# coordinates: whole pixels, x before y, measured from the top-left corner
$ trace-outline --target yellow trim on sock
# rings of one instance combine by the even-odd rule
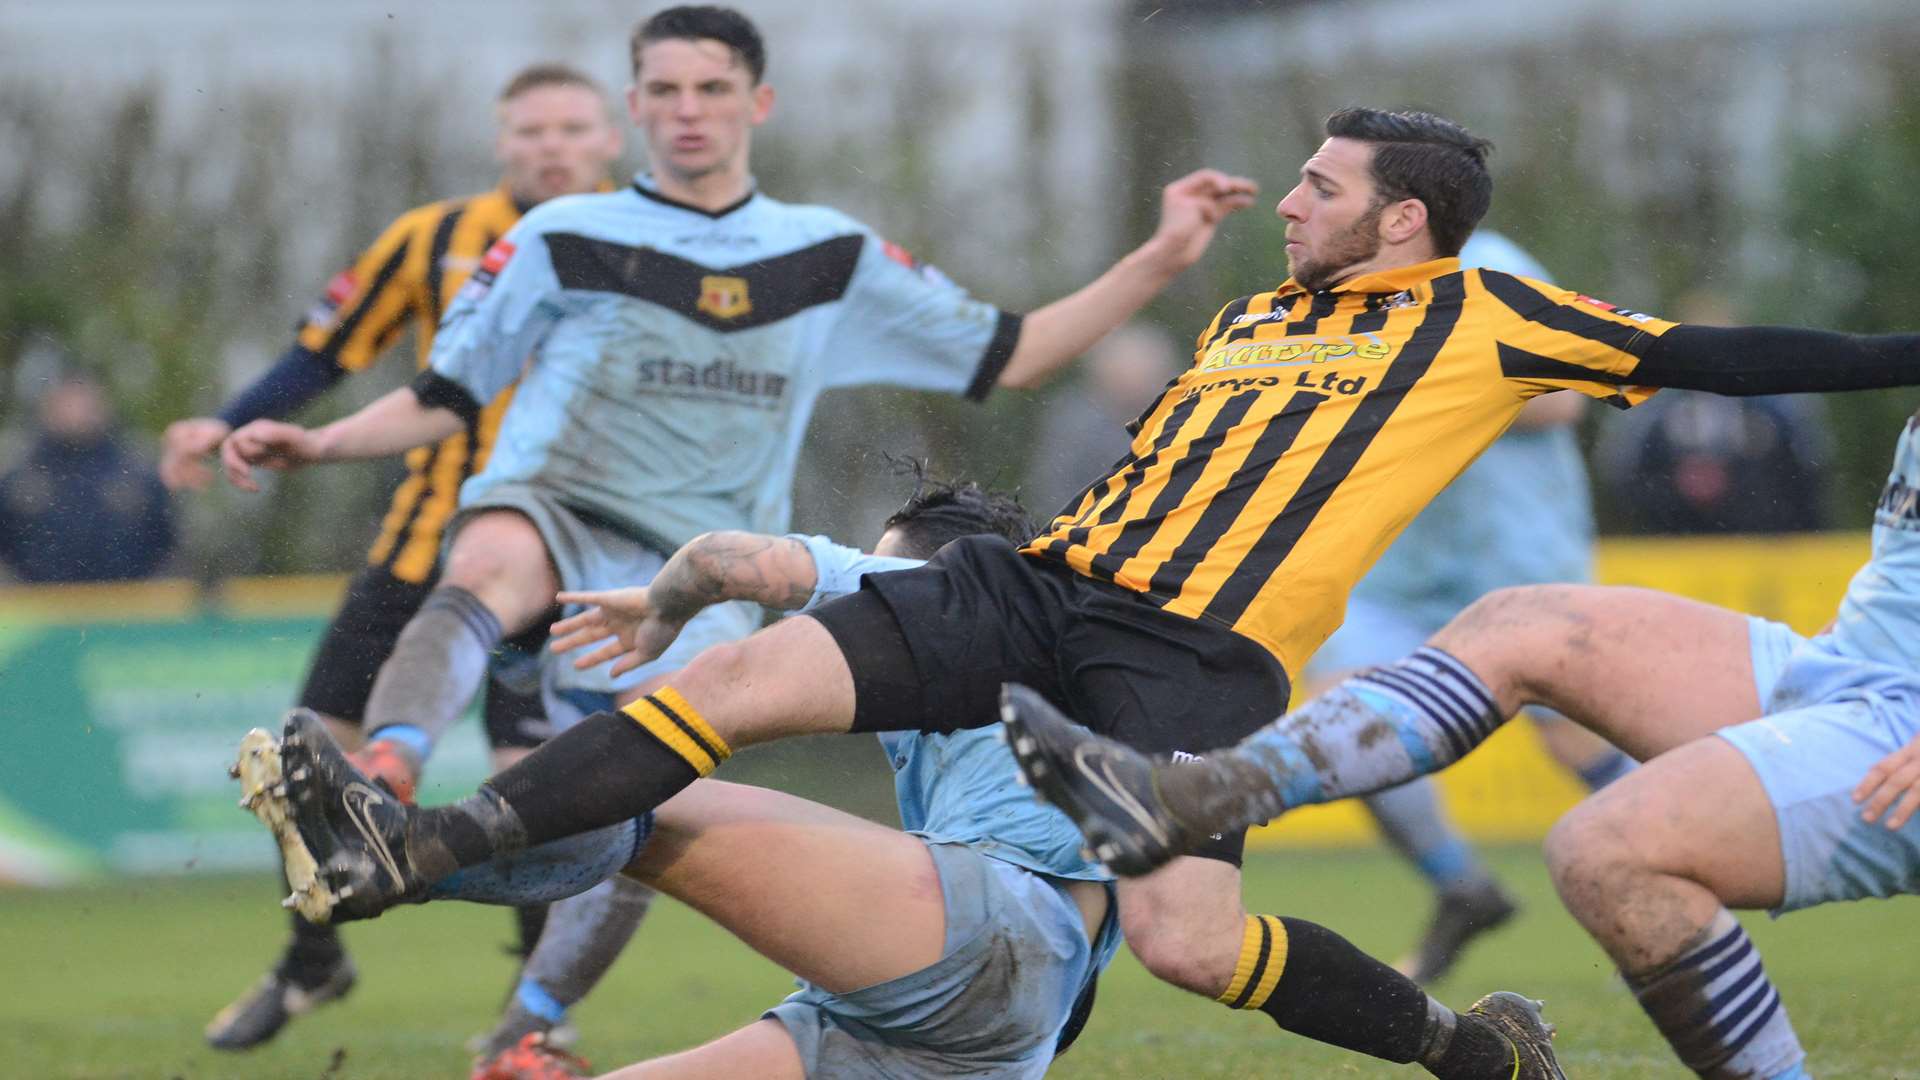
[[[717,753],[717,762],[723,762],[732,756],[733,751],[726,741],[680,693],[669,686],[663,686],[651,696],[667,708],[672,710],[683,721],[710,747]]]
[[[1265,915],[1257,917],[1267,924],[1269,935],[1268,955],[1264,970],[1253,992],[1242,1007],[1246,1009],[1261,1009],[1274,992],[1285,967],[1288,954],[1288,938],[1284,925],[1278,917]]]
[[[719,762],[712,753],[690,734],[688,728],[698,731],[690,722],[685,728],[670,716],[662,706],[673,707],[670,702],[655,702],[655,694],[637,700],[622,708],[621,712],[637,723],[653,737],[682,759],[701,777],[709,775],[717,768]]]
[[[1234,974],[1226,989],[1216,1000],[1220,1003],[1232,1007],[1245,991],[1248,984],[1255,974],[1255,968],[1261,958],[1262,924],[1256,916],[1247,916],[1245,920],[1242,945],[1237,960]]]

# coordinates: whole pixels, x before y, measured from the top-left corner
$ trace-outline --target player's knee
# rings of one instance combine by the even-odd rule
[[[530,520],[516,512],[500,511],[485,513],[462,526],[450,547],[440,581],[442,585],[458,586],[480,597],[489,607],[531,605],[544,610],[558,586],[542,536]]]
[[[1643,869],[1633,838],[1642,828],[1631,819],[1631,810],[1618,800],[1590,799],[1567,813],[1554,825],[1545,842],[1546,862],[1556,888],[1571,907],[1593,901],[1630,885]]]
[[[1165,908],[1120,906],[1120,920],[1123,936],[1136,959],[1156,978],[1194,993],[1215,998],[1225,990],[1232,977],[1240,935],[1240,926],[1204,927]]]

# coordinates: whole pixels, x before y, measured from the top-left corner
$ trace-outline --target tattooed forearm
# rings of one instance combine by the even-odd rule
[[[786,538],[738,532],[719,532],[702,535],[674,555],[653,582],[650,591],[657,610],[668,618],[685,619],[707,606],[727,600],[747,600],[781,610],[802,607],[811,596],[817,579],[812,560],[802,543]]]

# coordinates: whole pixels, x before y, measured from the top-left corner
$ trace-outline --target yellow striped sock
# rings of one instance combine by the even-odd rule
[[[625,706],[621,711],[685,761],[700,776],[708,776],[733,753],[725,741],[684,697],[670,687],[663,688]]]
[[[1261,1009],[1276,989],[1287,959],[1288,939],[1284,925],[1278,917],[1248,915],[1246,919],[1243,941],[1233,977],[1226,990],[1217,1000],[1233,1009]]]

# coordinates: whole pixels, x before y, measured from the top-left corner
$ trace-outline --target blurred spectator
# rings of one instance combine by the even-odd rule
[[[1819,530],[1829,525],[1822,474],[1832,458],[1825,409],[1817,397],[1807,395],[1739,398],[1693,393],[1663,393],[1610,426],[1596,456],[1602,481],[1610,488],[1629,528],[1643,533],[1776,533]],[[1719,293],[1699,291],[1681,298],[1672,316],[1690,324],[1728,325],[1733,322],[1731,306]]]
[[[0,477],[0,560],[20,581],[32,583],[126,580],[152,575],[170,553],[175,539],[167,495],[150,465],[126,448],[113,430],[113,416],[101,385],[86,375],[68,374],[55,378],[39,399],[35,439],[22,460]]]
[[[1078,381],[1055,397],[1040,425],[1023,500],[1037,512],[1052,515],[1089,483],[1109,473],[1113,464],[1126,453],[1131,437],[1126,428],[1190,359],[1167,331],[1153,324],[1134,322],[1113,331],[1091,350]]]

